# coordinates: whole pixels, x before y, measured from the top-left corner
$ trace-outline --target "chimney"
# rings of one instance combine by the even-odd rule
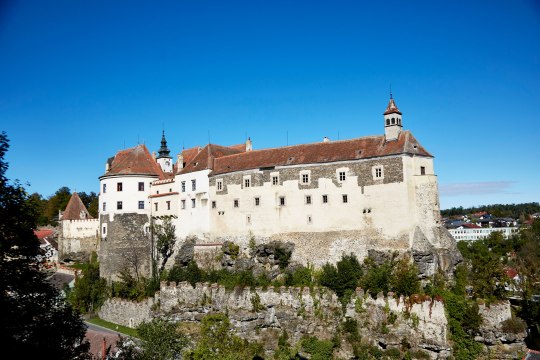
[[[106,173],[107,172],[110,170],[110,163],[108,162],[106,162],[105,169]]]
[[[248,139],[246,141],[246,152],[251,151],[252,151],[252,142],[249,136]]]
[[[152,153],[152,157],[154,160],[155,162],[156,160],[156,153],[154,150]]]
[[[330,142],[330,139],[329,138],[325,136],[323,139],[323,142]]]

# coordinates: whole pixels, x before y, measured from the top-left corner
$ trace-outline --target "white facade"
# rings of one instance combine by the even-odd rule
[[[176,223],[177,235],[183,238],[189,235],[195,235],[199,237],[207,237],[210,230],[209,219],[210,211],[209,188],[209,180],[208,175],[211,171],[207,169],[199,171],[176,175],[175,180],[179,190],[177,212],[178,216]]]
[[[454,237],[456,241],[474,241],[487,238],[494,232],[501,232],[504,238],[508,239],[514,235],[520,230],[516,227],[486,228],[465,228],[461,227],[454,229],[449,229],[450,234]]]

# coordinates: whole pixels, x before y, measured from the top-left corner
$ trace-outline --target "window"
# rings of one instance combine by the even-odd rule
[[[139,182],[138,185],[138,191],[144,191],[144,182]]]
[[[196,180],[194,179],[192,180],[191,181],[192,187],[192,191],[195,191],[196,189]]]
[[[167,206],[167,210],[170,210],[170,206],[171,202],[170,201],[166,201]]]
[[[117,191],[120,191],[118,192],[122,191],[122,182],[118,182],[117,185]]]
[[[322,195],[322,202],[324,203],[328,203],[328,195]]]
[[[191,199],[192,207],[193,208],[195,208],[196,204],[196,199]]]
[[[420,173],[421,175],[425,175],[425,168],[426,167],[422,166],[420,168]]]
[[[302,174],[302,183],[304,184],[308,184],[309,182],[309,174]]]
[[[311,195],[306,195],[305,198],[305,204],[309,205],[310,204],[312,203],[312,199]]]
[[[105,235],[106,235],[107,231],[107,227],[105,226],[103,226],[102,230],[102,234]]]
[[[154,203],[155,209],[155,211],[158,211],[158,203]]]
[[[382,168],[375,168],[375,178],[382,178]]]
[[[279,205],[281,206],[285,206],[285,198],[286,197],[282,196],[280,197],[279,198]]]
[[[216,208],[216,201],[212,201],[212,206],[211,204],[212,208]]]
[[[251,217],[252,216],[248,215],[246,217],[246,224],[249,225],[251,224]]]
[[[345,171],[340,171],[339,174],[339,181],[345,181],[346,179],[346,175]]]
[[[260,204],[260,197],[255,197],[255,206],[259,206]]]
[[[103,202],[102,207],[102,211],[106,211],[106,202]]]
[[[248,178],[244,179],[244,186],[245,188],[249,188],[250,186],[250,180],[251,179]]]
[[[277,176],[272,176],[272,185],[279,185],[279,177]]]
[[[138,209],[144,209],[144,201],[138,201]]]
[[[394,125],[395,123],[395,118],[392,118],[391,120],[391,124]]]
[[[105,193],[106,193],[106,185],[108,184],[103,184],[103,188],[102,192]]]
[[[186,183],[187,182],[183,181],[181,183],[181,192],[185,192],[186,190]]]
[[[388,119],[386,119],[386,125],[390,125],[390,120]]]
[[[221,180],[217,180],[216,183],[217,191],[219,191],[223,190],[223,181]]]
[[[186,207],[186,200],[181,200],[181,209],[185,209]]]
[[[236,208],[240,207],[239,206],[239,201],[238,199],[234,199],[233,206]]]
[[[312,217],[313,216],[309,215],[307,217],[307,223],[310,224],[312,223]]]
[[[117,201],[117,210],[122,210],[123,206],[122,201]]]
[[[347,203],[348,201],[348,196],[345,194],[343,194],[342,197],[343,203]]]

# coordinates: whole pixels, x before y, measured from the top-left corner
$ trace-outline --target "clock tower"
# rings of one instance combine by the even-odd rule
[[[163,130],[161,142],[161,146],[158,152],[158,156],[156,159],[157,162],[160,166],[163,172],[167,173],[171,173],[173,170],[172,158],[170,155],[170,151],[167,146],[167,142],[165,138],[164,131],[165,130]]]

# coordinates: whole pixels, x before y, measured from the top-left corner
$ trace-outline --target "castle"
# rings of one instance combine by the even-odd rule
[[[250,240],[260,243],[276,240],[294,243],[293,261],[320,266],[326,262],[337,262],[344,253],[355,253],[361,260],[371,252],[397,251],[410,254],[424,275],[431,275],[438,269],[448,270],[456,261],[455,240],[441,224],[437,178],[434,172],[433,157],[415,138],[410,131],[403,131],[402,115],[391,95],[383,117],[384,135],[334,141],[325,138],[322,142],[258,150],[254,150],[250,138],[245,144],[226,146],[212,144],[181,150],[174,162],[163,133],[159,152],[151,154],[144,144],[123,150],[107,160],[104,174],[100,176],[99,211],[99,257],[102,276],[113,280],[122,268],[127,266],[142,274],[149,274],[152,248],[150,232],[152,222],[169,216],[175,226],[179,246],[189,237],[197,237],[197,245],[218,245],[225,241],[233,241],[246,250]]]

